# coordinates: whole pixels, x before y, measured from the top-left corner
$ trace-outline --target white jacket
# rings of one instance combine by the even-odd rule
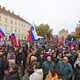
[[[77,58],[74,64],[74,68],[76,67],[76,63],[77,65],[80,60]]]
[[[43,73],[42,69],[36,69],[32,75],[30,75],[30,79],[28,80],[43,80]]]

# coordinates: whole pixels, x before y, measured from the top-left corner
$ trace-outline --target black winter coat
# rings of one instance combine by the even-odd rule
[[[75,77],[79,79],[80,80],[80,67],[77,65],[79,64],[77,64],[74,70],[74,73]]]
[[[24,68],[26,68],[26,57],[24,53],[24,52],[20,53],[19,54],[19,62],[20,64],[22,60],[23,62]]]
[[[6,78],[5,80],[20,80],[18,71],[14,71],[10,72],[10,73]]]
[[[41,68],[44,61],[46,61],[46,57],[44,56],[41,60],[41,57],[39,57],[37,61],[40,63],[40,68]]]
[[[4,60],[3,56],[0,56],[0,75],[3,75],[4,77],[4,66],[5,68]]]

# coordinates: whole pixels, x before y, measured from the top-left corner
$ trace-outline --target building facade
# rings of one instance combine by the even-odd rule
[[[65,38],[67,38],[68,32],[68,30],[62,29],[63,30],[59,31],[59,35],[60,39],[64,34]]]
[[[2,27],[2,29],[5,33],[6,35],[5,39],[8,40],[10,34],[15,33],[16,39],[24,39],[25,35],[27,38],[28,32],[28,31],[31,27],[32,25],[28,22],[22,18],[18,15],[15,15],[14,12],[10,12],[10,10],[7,11],[4,6],[3,9],[0,5],[0,27]]]

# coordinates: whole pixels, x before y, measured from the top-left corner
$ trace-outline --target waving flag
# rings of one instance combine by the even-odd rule
[[[39,41],[39,45],[41,45],[41,38]]]
[[[11,36],[9,34],[9,42],[10,40],[12,44],[12,48],[14,48],[14,42]]]
[[[38,38],[35,28],[32,26],[30,30],[28,32],[28,40],[31,42],[33,42],[38,39]]]
[[[47,39],[47,35],[45,35],[45,39]]]
[[[27,42],[26,35],[24,39],[25,44],[25,46]]]
[[[57,34],[56,39],[56,44],[58,47],[59,43],[59,39]]]
[[[2,30],[2,28],[0,28],[0,39],[2,36],[3,39],[3,43],[4,41],[5,34]]]
[[[72,49],[74,45],[74,39],[72,37],[72,39],[69,46],[69,51],[72,51]]]
[[[50,30],[50,36],[52,40],[53,42],[54,40],[54,38]]]
[[[12,33],[12,36],[11,36],[14,41],[15,41],[16,45],[18,45],[17,42],[16,38],[14,33]]]
[[[51,52],[46,52],[45,55],[47,56],[51,54]]]
[[[2,38],[5,37],[5,34],[2,30],[2,28],[0,28],[0,35]]]
[[[64,45],[65,47],[65,38],[63,34],[62,38],[62,42]]]
[[[59,52],[62,52],[63,51],[63,47],[60,47],[59,50]]]

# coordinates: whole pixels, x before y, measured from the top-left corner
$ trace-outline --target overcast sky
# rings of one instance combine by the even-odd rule
[[[59,34],[57,33],[62,29],[68,29],[69,33],[73,32],[74,30],[75,32],[75,28],[77,24],[80,19],[80,0],[1,0],[0,3],[0,5],[6,7],[6,9],[11,11],[11,13],[14,8],[14,13],[18,15],[20,12],[20,17],[24,18],[27,21],[31,23],[35,22],[36,25],[38,25],[42,23],[47,24],[51,27],[49,28],[53,28],[53,32],[54,36],[55,34]]]

